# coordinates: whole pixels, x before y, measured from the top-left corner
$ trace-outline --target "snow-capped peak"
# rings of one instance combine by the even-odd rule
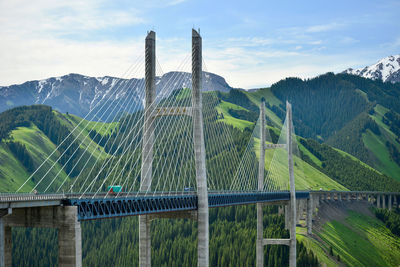
[[[365,78],[376,79],[380,79],[385,82],[387,81],[394,82],[400,82],[400,55],[396,55],[392,56],[389,56],[382,59],[373,65],[367,66],[363,68],[355,69],[350,68],[344,71],[344,73],[352,74],[361,76]]]

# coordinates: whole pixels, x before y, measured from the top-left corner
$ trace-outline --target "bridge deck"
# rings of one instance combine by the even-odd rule
[[[197,200],[197,196],[195,192],[152,193],[151,195],[133,192],[131,193],[123,193],[118,196],[102,194],[85,194],[82,198],[80,194],[0,194],[0,209],[13,208],[19,208],[47,206],[69,205],[78,207],[78,220],[86,220],[138,215],[164,213],[168,212],[197,210],[198,206]],[[222,192],[209,192],[208,199],[210,208],[237,205],[242,205],[258,203],[275,203],[283,201],[287,201],[291,198],[289,191],[273,192],[261,192],[257,191],[243,192]],[[346,193],[381,194],[385,192],[347,191],[296,191],[296,198],[308,198],[310,194],[339,193]],[[399,194],[398,192],[386,193],[387,194]]]
[[[66,199],[64,205],[73,205],[78,207],[78,220],[84,220],[99,219],[116,217],[163,213],[169,212],[197,210],[198,207],[197,194],[189,194],[158,196],[137,196],[133,197],[129,196],[124,197],[110,198],[82,199]],[[210,193],[208,199],[210,208],[237,205],[251,204],[265,202],[273,202],[286,201],[290,199],[290,195],[288,191],[283,192],[240,192],[218,193]],[[309,192],[296,192],[296,198],[309,198]]]

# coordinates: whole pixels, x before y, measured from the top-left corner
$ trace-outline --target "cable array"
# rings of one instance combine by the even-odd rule
[[[127,79],[144,74],[144,64],[142,57],[125,72],[122,79],[116,79],[109,90],[97,101],[83,119],[77,119],[76,124],[54,150],[20,187],[17,192],[21,190],[28,181],[34,177],[37,181],[31,192],[38,190],[42,192],[65,192],[94,197],[108,197],[126,195],[175,194],[187,191],[196,191],[196,182],[193,140],[193,124],[190,112],[192,104],[192,92],[190,55],[187,55],[179,66],[177,71],[163,74],[160,63],[156,60],[156,98],[149,108],[149,116],[144,116],[145,79]],[[225,103],[221,98],[222,92],[213,87],[213,82],[209,83],[211,74],[204,71],[202,75],[203,84],[202,89],[204,133],[206,154],[207,184],[210,191],[248,191],[257,190],[260,137],[260,119],[255,125],[244,152],[239,150],[234,136],[242,136],[243,131],[223,117],[228,116]],[[267,152],[264,191],[288,190],[287,150],[283,147]],[[152,155],[151,186],[140,193],[141,176],[149,173],[142,173],[142,160],[146,160]],[[153,152],[142,157],[142,148],[146,145],[142,135],[149,134],[150,128],[154,133],[154,139],[145,142],[153,142]],[[286,145],[286,120],[277,143]],[[297,142],[293,152],[298,154],[294,159],[295,166],[301,166]],[[109,186],[120,186],[123,190],[110,195]],[[266,144],[272,143],[269,132],[266,127]],[[64,155],[70,156],[62,165],[61,160]],[[301,171],[296,168],[296,175],[301,175]],[[144,128],[145,124],[152,126]],[[203,64],[206,71],[204,59]]]

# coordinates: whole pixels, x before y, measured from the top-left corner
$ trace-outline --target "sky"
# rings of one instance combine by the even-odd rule
[[[400,1],[358,1],[326,0],[236,1],[152,0],[138,1],[126,0],[120,1],[34,0],[25,1],[17,0],[0,0],[0,86],[22,83],[29,80],[38,80],[73,73],[99,77],[105,75],[122,77],[133,63],[143,58],[146,31],[153,30],[157,33],[157,59],[164,73],[177,69],[191,52],[191,28],[199,28],[203,39],[203,54],[206,70],[223,76],[232,87],[249,89],[268,86],[287,77],[310,78],[330,71],[340,72],[350,67],[355,68],[373,64],[383,57],[400,53]]]

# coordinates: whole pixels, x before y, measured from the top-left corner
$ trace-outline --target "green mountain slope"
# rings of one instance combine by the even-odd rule
[[[67,137],[74,128],[83,129],[83,125],[90,123],[85,121],[78,126],[81,119],[70,115],[61,114],[45,106],[33,106],[17,108],[0,114],[0,120],[4,119],[3,125],[0,123],[3,137],[0,142],[0,160],[2,163],[0,169],[0,187],[2,192],[14,192],[27,180],[26,184],[21,190],[21,192],[31,191],[36,183],[40,183],[37,189],[40,192],[47,190],[51,192],[57,190],[61,184],[67,183],[73,179],[74,173],[78,173],[82,166],[75,164],[79,159],[84,160],[90,159],[89,164],[93,164],[99,159],[103,159],[107,157],[105,150],[90,138],[87,131],[79,135],[80,131],[76,131],[68,138],[69,142],[62,143],[63,138]],[[26,157],[32,158],[31,166],[26,166],[23,161],[23,155],[17,155],[11,150],[9,142],[22,145]],[[69,144],[76,139],[81,144],[78,150]],[[14,118],[15,123],[10,123],[10,121]],[[103,126],[109,126],[105,123],[102,123]],[[97,131],[102,131],[98,127]],[[65,157],[61,157],[64,153]]]
[[[324,206],[324,210],[320,212],[316,225],[313,231],[314,235],[311,237],[304,236],[300,230],[297,238],[304,241],[307,247],[313,248],[313,250],[322,262],[326,262],[327,266],[333,266],[340,263],[350,266],[397,266],[400,261],[400,239],[391,233],[389,229],[379,220],[375,216],[367,205],[358,203],[343,207],[332,205]],[[319,248],[315,248],[315,244],[319,244]],[[341,255],[339,262],[337,255]]]
[[[28,179],[29,175],[25,168],[22,164],[12,153],[4,142],[0,142],[0,189],[1,192],[15,192],[19,187],[21,185]],[[34,181],[29,181],[23,189],[25,191],[31,190],[34,186]]]

